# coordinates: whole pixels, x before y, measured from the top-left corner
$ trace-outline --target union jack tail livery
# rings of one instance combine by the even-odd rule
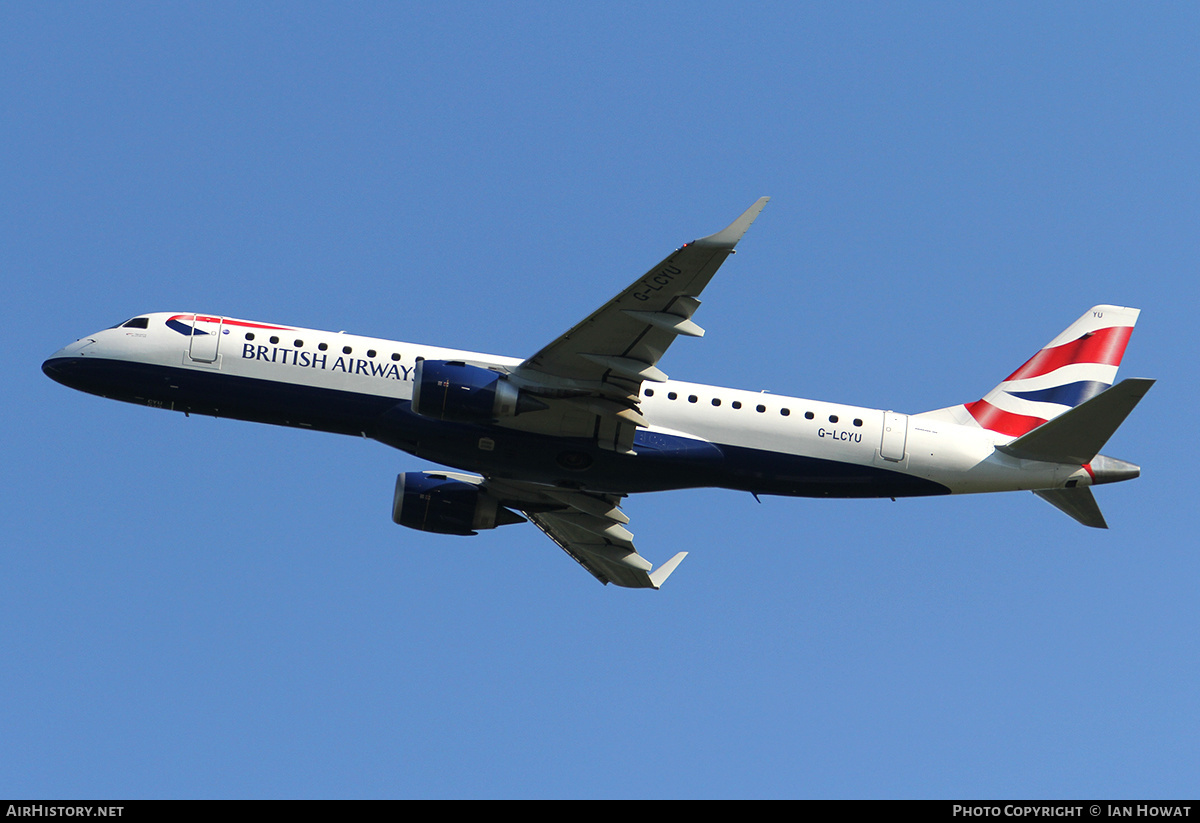
[[[933,420],[951,420],[960,425],[982,429],[993,437],[997,453],[1019,460],[1079,467],[1080,472],[1055,488],[1033,488],[1034,493],[1085,525],[1100,528],[1108,527],[1088,487],[1135,478],[1141,473],[1137,465],[1098,454],[1155,381],[1132,377],[1114,386],[1116,375],[1140,309],[1100,304],[1093,307],[980,400],[916,416]]]
[[[1111,387],[1140,311],[1139,309],[1099,304],[1092,308],[980,400],[963,405],[970,419],[983,428],[1001,435],[1019,437],[1081,404]]]

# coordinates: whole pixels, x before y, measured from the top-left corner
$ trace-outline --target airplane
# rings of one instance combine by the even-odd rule
[[[1155,381],[1135,378],[1113,383],[1140,309],[1095,305],[980,400],[915,414],[677,381],[658,367],[675,338],[704,336],[694,319],[700,294],[768,202],[764,196],[725,229],[680,247],[596,311],[530,357],[521,359],[197,313],[146,313],[72,343],[45,360],[43,370],[52,380],[87,393],[162,409],[362,436],[453,469],[400,473],[394,486],[392,518],[399,526],[461,536],[529,520],[604,585],[658,589],[688,554],[680,551],[657,569],[636,550],[621,503],[627,495],[672,489],[720,487],[762,495],[853,498],[900,497],[1029,490],[1088,527],[1108,528],[1090,487],[1139,477],[1139,466],[1098,453]]]

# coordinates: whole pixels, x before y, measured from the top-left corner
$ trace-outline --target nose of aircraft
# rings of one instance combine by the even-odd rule
[[[61,367],[57,360],[59,356],[56,354],[43,362],[42,367],[43,372],[49,377],[59,383],[59,376],[61,373]]]
[[[43,362],[42,367],[43,372],[54,381],[72,388],[78,388],[80,373],[84,366],[85,355],[83,351],[93,344],[95,340],[88,338],[84,338],[59,350]]]
[[[43,362],[42,367],[43,372],[54,381],[64,385],[71,386],[71,375],[75,370],[73,359],[66,355],[64,348]]]

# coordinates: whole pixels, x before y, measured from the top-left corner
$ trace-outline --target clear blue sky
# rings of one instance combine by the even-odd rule
[[[1200,205],[1200,14],[1194,4],[569,4],[27,3],[0,6],[0,268],[5,294],[0,659],[0,796],[59,797],[859,797],[1195,797],[1200,786],[1195,446],[1197,258]],[[69,391],[41,375],[41,360],[75,338],[147,310],[199,311],[522,356],[535,352],[682,243],[721,228],[764,193],[774,198],[703,298],[703,340],[680,340],[661,364],[673,377],[914,412],[976,399],[1094,303],[1143,308],[1121,374],[1161,380],[1105,451],[1143,466],[1143,478],[1096,492],[1112,530],[1087,530],[1029,494],[887,502],[777,499],[707,489],[628,500],[639,549],[654,562],[691,552],[661,593],[603,588],[530,525],[463,539],[402,530],[388,518],[394,474],[433,466],[373,442],[144,409]]]

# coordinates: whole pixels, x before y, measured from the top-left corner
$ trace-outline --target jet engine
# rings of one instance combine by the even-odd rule
[[[506,376],[490,369],[469,365],[460,361],[421,360],[415,364],[412,409],[417,414],[439,420],[462,422],[486,422],[546,408],[546,404],[528,395],[509,382]]]
[[[394,494],[392,520],[397,524],[419,530],[445,534],[474,535],[477,531],[525,521],[520,515],[500,505],[498,500],[485,492],[477,485],[433,472],[411,472],[398,475]]]

